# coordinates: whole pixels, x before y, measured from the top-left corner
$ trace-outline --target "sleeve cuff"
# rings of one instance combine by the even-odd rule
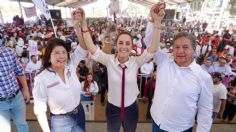
[[[156,52],[152,53],[148,52],[148,50],[146,48],[143,53],[147,55],[145,56],[149,56],[153,57],[154,56]]]
[[[96,51],[92,56],[92,59],[97,60],[97,59],[101,53],[101,51],[98,47]]]
[[[76,52],[78,52],[85,56],[87,52],[87,50],[83,49],[79,44],[76,49]]]
[[[148,27],[153,26],[153,23],[149,21],[148,22],[147,24],[149,25],[147,25]]]

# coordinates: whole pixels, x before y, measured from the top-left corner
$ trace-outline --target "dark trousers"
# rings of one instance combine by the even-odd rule
[[[144,95],[144,92],[145,86],[147,82],[150,78],[151,77],[142,77],[141,80],[141,97],[145,96]]]
[[[137,126],[138,118],[138,106],[137,102],[135,102],[131,105],[127,107],[125,107],[125,117],[123,121],[121,120],[120,115],[120,107],[115,106],[112,104],[108,102],[106,108],[107,126],[107,132],[119,132],[122,124],[124,132],[135,132]]]
[[[225,110],[223,114],[223,118],[224,120],[228,118],[229,122],[230,120],[231,122],[234,117],[236,113],[236,105],[231,104],[228,100],[226,103],[226,105]]]
[[[160,129],[160,128],[153,120],[152,127],[152,132],[167,132],[167,131]],[[183,131],[184,132],[192,132],[192,127],[188,129]]]
[[[108,89],[108,87],[105,83],[101,83],[101,95],[100,102],[103,103],[105,102],[105,94]]]
[[[147,119],[151,119],[150,109],[152,104],[152,98],[148,98],[148,103],[146,117]]]

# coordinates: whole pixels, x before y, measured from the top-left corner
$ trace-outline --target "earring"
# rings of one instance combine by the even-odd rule
[[[192,58],[195,59],[197,57],[195,51],[192,55]]]

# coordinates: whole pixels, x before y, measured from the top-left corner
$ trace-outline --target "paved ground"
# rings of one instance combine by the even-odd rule
[[[100,97],[100,96],[99,94],[96,98],[96,99],[93,106],[94,106],[94,116],[92,121],[104,121],[106,120],[105,115],[105,106],[101,105],[100,101],[99,103]],[[144,103],[143,100],[138,100],[139,112],[139,121],[141,122],[145,122],[149,121],[150,123],[150,120],[146,120],[146,113],[147,107],[147,103]],[[33,103],[27,105],[27,119],[30,120],[37,120],[33,112]],[[215,122],[216,123],[224,123],[221,121],[216,119]],[[235,115],[233,122],[234,123],[236,123],[236,117]],[[85,109],[86,115],[87,117],[87,110],[89,109]]]
[[[94,108],[94,120],[86,122],[86,128],[87,132],[106,132],[105,113],[105,106],[102,106],[99,101],[100,100],[99,95],[95,101]],[[139,120],[138,127],[136,132],[151,132],[151,125],[150,120],[146,120],[146,118],[145,117],[147,104],[145,103],[141,100],[138,101],[139,107]],[[213,124],[211,132],[236,132],[236,116],[233,121],[234,124],[225,124],[221,121],[219,120],[215,120],[214,124]],[[41,130],[38,123],[36,118],[33,112],[33,105],[32,103],[27,105],[27,119],[29,124],[30,130],[30,132],[41,132]],[[17,132],[15,127],[12,125],[13,127],[12,132]]]
[[[106,123],[104,122],[86,122],[86,128],[87,132],[106,132]],[[236,124],[213,124],[211,132],[236,132]],[[151,132],[151,123],[138,123],[137,131],[135,132]],[[42,132],[37,121],[29,121],[30,132]],[[13,127],[12,132],[17,132],[16,129],[14,125],[12,125]],[[122,130],[121,132],[123,132]]]

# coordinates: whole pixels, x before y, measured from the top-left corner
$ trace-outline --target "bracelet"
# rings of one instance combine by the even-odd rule
[[[88,28],[84,30],[82,29],[81,28],[82,33],[85,33],[90,31]]]

